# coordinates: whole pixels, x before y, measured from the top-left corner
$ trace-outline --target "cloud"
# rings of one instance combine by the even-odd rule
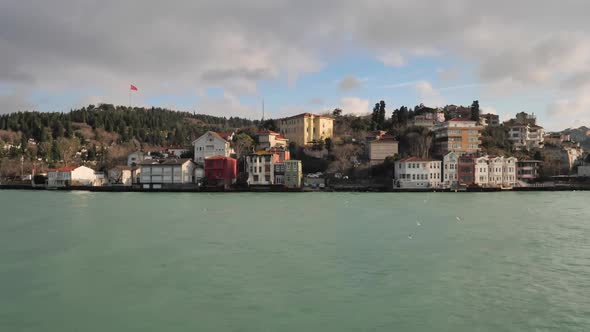
[[[590,91],[586,90],[587,91],[582,91],[576,95],[570,98],[565,98],[556,100],[548,106],[548,113],[551,118],[549,125],[554,129],[569,127],[577,127],[583,125],[587,126],[590,122]]]
[[[15,91],[0,92],[0,114],[3,114],[20,111],[30,111],[34,110],[34,105],[29,99],[26,93],[22,90],[17,90]]]
[[[384,85],[383,88],[392,89],[410,87],[414,87],[418,84],[422,82],[420,81],[406,81],[408,82],[403,82],[390,84]]]
[[[314,97],[309,100],[309,104],[318,106],[319,105],[323,105],[324,103],[324,102],[323,98],[318,97]]]
[[[344,92],[349,92],[356,89],[360,88],[362,85],[366,80],[367,79],[360,79],[354,76],[350,75],[345,77],[338,83],[338,87],[339,91]]]
[[[199,92],[210,87],[220,87],[234,96],[257,94],[260,81],[283,80],[294,86],[300,76],[320,70],[336,56],[365,53],[389,66],[398,67],[411,63],[414,57],[443,57],[459,60],[473,67],[475,79],[489,86],[515,86],[539,92],[547,88],[579,89],[587,80],[581,73],[590,71],[590,28],[586,17],[590,9],[590,1],[574,1],[502,0],[378,1],[329,0],[323,1],[253,0],[249,1],[177,0],[173,5],[155,0],[104,1],[79,0],[74,7],[70,0],[36,1],[3,0],[0,4],[0,84],[16,89],[65,93],[76,89],[90,95],[115,96],[131,82],[141,85],[144,96],[173,93],[180,88]],[[454,77],[452,71],[439,73],[441,79]],[[503,93],[516,96],[521,91],[508,88]],[[214,114],[223,110],[203,110]]]
[[[461,74],[461,70],[457,67],[450,67],[448,68],[442,68],[437,70],[437,76],[438,80],[443,81],[453,81],[458,80]]]
[[[489,106],[481,106],[480,108],[481,114],[493,114],[498,115],[498,110],[497,112],[496,108]]]
[[[364,114],[369,113],[369,100],[356,97],[343,97],[339,102],[337,107],[343,110],[344,114]]]
[[[416,84],[415,88],[419,96],[420,101],[426,105],[437,106],[443,106],[446,102],[445,100],[438,90],[435,90],[429,82],[425,81],[421,81]]]
[[[404,57],[399,53],[394,51],[390,51],[390,52],[378,54],[377,59],[387,66],[396,67],[400,67],[405,65],[406,61]]]

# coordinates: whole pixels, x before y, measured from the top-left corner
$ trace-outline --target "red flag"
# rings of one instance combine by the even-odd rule
[[[130,90],[137,91],[138,91],[138,88],[132,84],[130,86]]]

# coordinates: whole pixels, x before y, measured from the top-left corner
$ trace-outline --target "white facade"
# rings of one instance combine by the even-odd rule
[[[179,158],[183,155],[182,154],[190,152],[188,151],[190,150],[186,148],[174,147],[172,148],[168,148],[168,152],[170,156],[174,156]]]
[[[74,186],[91,186],[96,185],[101,181],[93,169],[83,166],[77,167],[65,167],[54,170],[48,171],[48,186],[53,188],[57,187]]]
[[[545,133],[543,128],[539,126],[526,124],[519,124],[517,125],[513,125],[509,127],[509,133],[508,131],[509,139],[513,142],[515,149],[523,149],[542,148],[544,140]]]
[[[411,157],[395,162],[395,178],[394,187],[405,188],[436,188],[441,187],[442,183],[441,180],[442,162],[437,160],[425,159]]]
[[[458,186],[458,160],[461,154],[457,152],[450,152],[443,157],[443,183],[444,187],[454,187]]]
[[[245,156],[246,163],[246,167],[248,174],[248,184],[253,185],[265,185],[274,184],[275,177],[274,170],[274,165],[273,154],[267,153],[263,154],[253,154]]]
[[[192,143],[194,147],[194,160],[196,163],[203,164],[206,158],[221,155],[226,157],[230,157],[233,152],[230,142],[223,138],[216,132],[209,131],[197,139]]]
[[[492,157],[484,156],[475,159],[475,170],[474,183],[482,187],[487,187],[500,188],[498,187],[510,188],[515,186],[517,182],[517,166],[516,168],[517,159],[513,157]]]
[[[197,166],[189,159],[179,159],[177,160],[167,160],[162,163],[152,162],[148,161],[141,164],[140,167],[141,173],[140,180],[142,184],[189,184],[194,183],[195,167]]]

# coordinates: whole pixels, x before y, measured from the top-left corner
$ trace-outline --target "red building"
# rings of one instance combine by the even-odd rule
[[[205,176],[207,179],[209,185],[222,185],[226,188],[230,186],[235,180],[237,176],[237,161],[236,159],[219,155],[211,157],[205,159]]]
[[[475,157],[472,155],[463,155],[458,158],[458,181],[459,185],[470,186],[474,185],[475,179]]]

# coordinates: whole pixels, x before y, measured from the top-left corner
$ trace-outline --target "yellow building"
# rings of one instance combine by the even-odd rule
[[[278,122],[280,133],[291,141],[296,143],[299,145],[307,145],[311,144],[315,141],[318,141],[333,137],[333,118],[309,113],[305,113],[287,118],[279,119]]]

